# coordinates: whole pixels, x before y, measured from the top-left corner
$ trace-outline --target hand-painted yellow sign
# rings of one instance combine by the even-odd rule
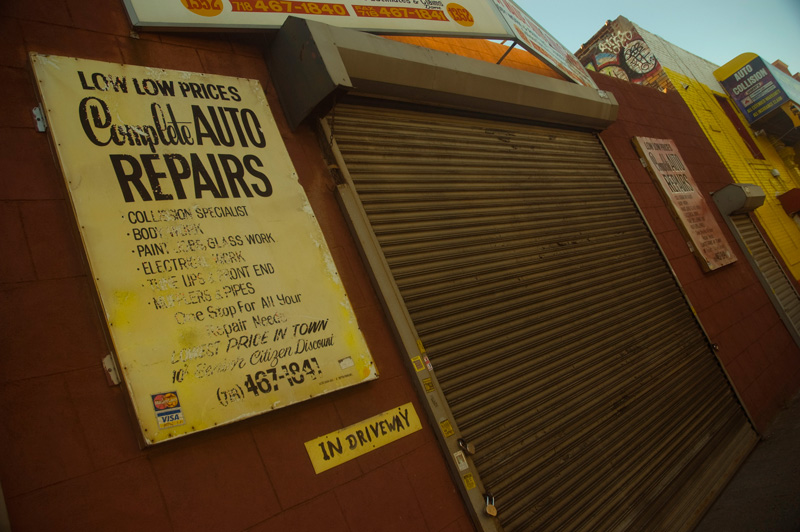
[[[400,439],[414,432],[421,430],[421,423],[411,402],[373,417],[369,419],[304,443],[316,473],[318,474]]]
[[[47,117],[120,366],[147,444],[231,422],[375,378],[377,373],[324,240],[257,81],[32,54],[31,58]]]

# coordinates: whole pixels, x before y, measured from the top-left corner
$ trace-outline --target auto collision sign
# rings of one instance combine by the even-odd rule
[[[116,355],[146,443],[154,443],[238,420],[376,378],[377,373],[319,227],[294,170],[258,81],[33,54],[31,58],[52,135]]]
[[[742,66],[721,82],[722,86],[734,100],[743,114],[747,117],[748,121],[752,123],[779,107],[789,100],[787,96],[768,66],[761,58],[752,54],[742,54],[753,58]]]
[[[294,0],[124,0],[133,25],[140,27],[197,27],[279,29],[288,16],[311,19],[335,26],[389,34],[475,35],[485,37],[505,38],[508,32],[489,2],[478,0],[380,0],[316,1]]]

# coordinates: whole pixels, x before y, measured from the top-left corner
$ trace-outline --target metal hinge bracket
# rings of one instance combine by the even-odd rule
[[[108,354],[103,360],[103,365],[110,384],[116,386],[121,383],[120,372],[114,356],[112,354]]]
[[[38,106],[34,108],[33,107],[32,112],[35,120],[36,126],[38,132],[45,132],[47,129],[47,124],[46,120],[45,115],[41,106]]]

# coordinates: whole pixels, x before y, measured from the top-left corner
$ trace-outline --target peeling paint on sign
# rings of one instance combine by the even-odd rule
[[[299,181],[258,81],[35,54],[30,55],[52,135],[119,364],[147,445],[231,422],[377,378],[377,372],[319,226]]]

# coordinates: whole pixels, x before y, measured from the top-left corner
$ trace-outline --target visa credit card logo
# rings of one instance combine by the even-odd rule
[[[161,429],[167,428],[184,424],[185,420],[180,407],[180,403],[177,392],[167,392],[165,393],[155,394],[151,396],[159,427]]]

